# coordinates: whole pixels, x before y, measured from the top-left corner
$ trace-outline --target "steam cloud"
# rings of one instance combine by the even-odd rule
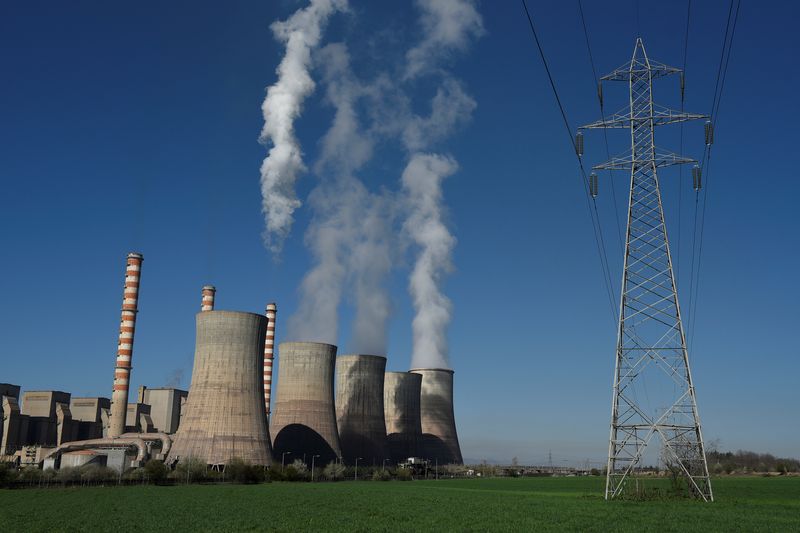
[[[294,211],[302,204],[296,197],[294,186],[299,173],[305,170],[300,146],[294,134],[294,121],[301,114],[303,101],[314,90],[315,85],[309,73],[312,50],[318,46],[323,27],[333,12],[347,9],[347,0],[311,0],[310,5],[294,13],[288,20],[273,23],[271,28],[275,37],[286,45],[286,54],[277,69],[278,81],[268,88],[267,95],[262,104],[262,111],[265,122],[259,139],[264,145],[273,144],[261,166],[262,211],[265,216],[264,242],[275,255],[279,253],[291,229]]]
[[[482,20],[471,0],[419,0],[421,38],[407,53],[395,77],[384,72],[366,84],[354,77],[346,45],[339,43],[326,46],[314,55],[323,71],[327,102],[335,109],[333,123],[321,141],[321,156],[314,169],[321,181],[308,197],[313,216],[304,240],[315,261],[300,286],[301,301],[297,313],[289,319],[289,338],[337,343],[339,312],[345,288],[354,296],[355,316],[352,328],[351,348],[358,353],[386,354],[387,320],[392,309],[386,282],[393,263],[409,243],[417,253],[408,286],[414,306],[412,366],[419,367],[448,367],[447,328],[451,319],[451,304],[441,288],[445,275],[452,270],[452,253],[456,240],[445,225],[446,211],[441,182],[459,168],[453,157],[433,152],[436,145],[469,119],[476,105],[457,80],[441,67],[441,63],[468,46],[471,39],[484,33]],[[379,141],[391,138],[400,139],[408,155],[399,196],[385,191],[371,192],[358,177]],[[291,226],[291,213],[300,205],[293,193],[294,178],[303,167],[299,149],[292,133],[289,144],[298,164],[290,168],[287,193],[275,199],[288,209],[275,209],[278,230],[272,232],[282,240]],[[409,87],[423,76],[435,76],[440,81],[430,104],[430,114],[424,117],[413,113]],[[308,40],[301,70],[310,84],[292,94],[306,96],[314,89],[309,76]],[[402,234],[393,231],[399,214],[405,217]],[[365,111],[365,124],[360,119],[359,109]],[[318,29],[312,47],[319,45]],[[277,216],[287,212],[288,222]],[[294,109],[293,119],[299,112],[299,104]]]
[[[409,212],[404,228],[420,250],[409,281],[409,288],[416,313],[412,324],[413,338],[412,368],[426,367],[431,368],[448,368],[448,351],[446,331],[451,319],[451,304],[448,298],[442,294],[441,285],[443,275],[452,269],[451,256],[456,241],[443,222],[442,180],[457,170],[457,163],[451,158],[433,154],[414,154],[402,174],[402,184],[407,197]]]

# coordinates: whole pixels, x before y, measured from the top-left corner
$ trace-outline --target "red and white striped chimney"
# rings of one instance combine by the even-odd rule
[[[269,303],[266,308],[266,316],[268,320],[265,343],[264,360],[263,371],[264,369],[264,397],[267,415],[269,418],[270,412],[272,377],[272,370],[274,355],[275,321],[277,310],[276,303]]]
[[[202,295],[201,312],[210,311],[214,311],[215,291],[216,291],[215,286],[207,285],[202,288]]]
[[[136,253],[129,253],[127,257],[127,263],[120,328],[113,389],[109,433],[109,437],[117,437],[124,433],[127,411],[129,385],[136,318],[138,310],[138,296],[141,267],[143,260],[142,254]]]

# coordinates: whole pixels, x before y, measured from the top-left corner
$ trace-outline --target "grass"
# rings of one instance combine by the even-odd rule
[[[561,478],[473,479],[405,482],[276,483],[257,485],[210,485],[0,490],[0,530],[5,531],[241,531],[565,531],[800,531],[800,477],[729,477],[714,480],[716,503],[708,504],[692,501],[605,502],[602,497],[603,479],[596,478]]]

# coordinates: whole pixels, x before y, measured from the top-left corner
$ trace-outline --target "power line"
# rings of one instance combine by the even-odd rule
[[[691,311],[691,336],[692,342],[694,337],[696,316],[697,301],[699,293],[700,281],[700,271],[702,255],[705,218],[711,163],[711,146],[709,143],[707,152],[708,152],[707,164],[708,168],[705,180],[706,182],[703,195],[703,203],[700,228],[700,239],[697,264],[697,277],[695,281],[695,287],[694,306]],[[712,113],[711,117],[712,125],[716,125],[719,120],[719,112],[732,50],[733,39],[734,40],[741,0],[737,0],[730,39],[728,42],[726,58],[718,97],[715,94],[715,103],[716,107],[712,107]],[[731,0],[731,9],[733,6],[733,0]]]
[[[578,160],[585,190],[587,206],[593,226],[593,232],[599,257],[603,271],[607,294],[611,308],[612,321],[616,324],[616,305],[611,286],[611,281],[605,245],[596,204],[594,201],[594,213],[590,201],[589,186],[588,181],[583,163],[577,152],[577,148],[572,131],[545,56],[529,10],[526,1],[521,0],[538,50],[541,58],[557,103],[572,146]]]
[[[600,109],[602,121],[605,121],[604,110],[601,88],[592,54],[589,37],[582,6],[581,0],[578,0],[578,6],[592,71],[594,81],[598,91],[598,102]],[[617,196],[615,190],[613,170],[609,169],[609,180],[611,187],[618,241],[620,249],[620,254],[624,254],[624,246],[622,240],[622,231],[620,223],[619,210],[617,203]],[[604,137],[606,152],[608,160],[611,160],[607,129],[603,128]]]
[[[678,200],[678,219],[677,242],[677,249],[675,266],[676,272],[675,276],[679,283],[681,240],[682,199],[683,165],[679,165]],[[681,112],[684,112],[684,108],[685,100],[684,96],[685,92],[685,79],[687,60],[689,30],[690,26],[691,0],[687,4],[686,27],[684,42],[683,64],[681,76]],[[683,154],[684,138],[684,125],[682,121],[680,124],[680,148],[679,153]]]

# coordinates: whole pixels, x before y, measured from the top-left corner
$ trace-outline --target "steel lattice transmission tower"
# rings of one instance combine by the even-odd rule
[[[713,500],[695,395],[665,224],[657,168],[696,161],[656,148],[654,141],[654,127],[707,117],[701,115],[674,111],[655,104],[652,97],[653,79],[683,71],[648,59],[641,39],[637,39],[631,61],[600,79],[629,82],[630,92],[629,108],[580,129],[613,128],[631,129],[631,153],[592,167],[596,169],[630,170],[631,181],[615,368],[606,489],[606,500],[622,496],[634,485],[627,482],[635,475],[648,445],[656,435],[661,441],[661,458],[675,474],[681,474],[691,495],[706,501]]]

